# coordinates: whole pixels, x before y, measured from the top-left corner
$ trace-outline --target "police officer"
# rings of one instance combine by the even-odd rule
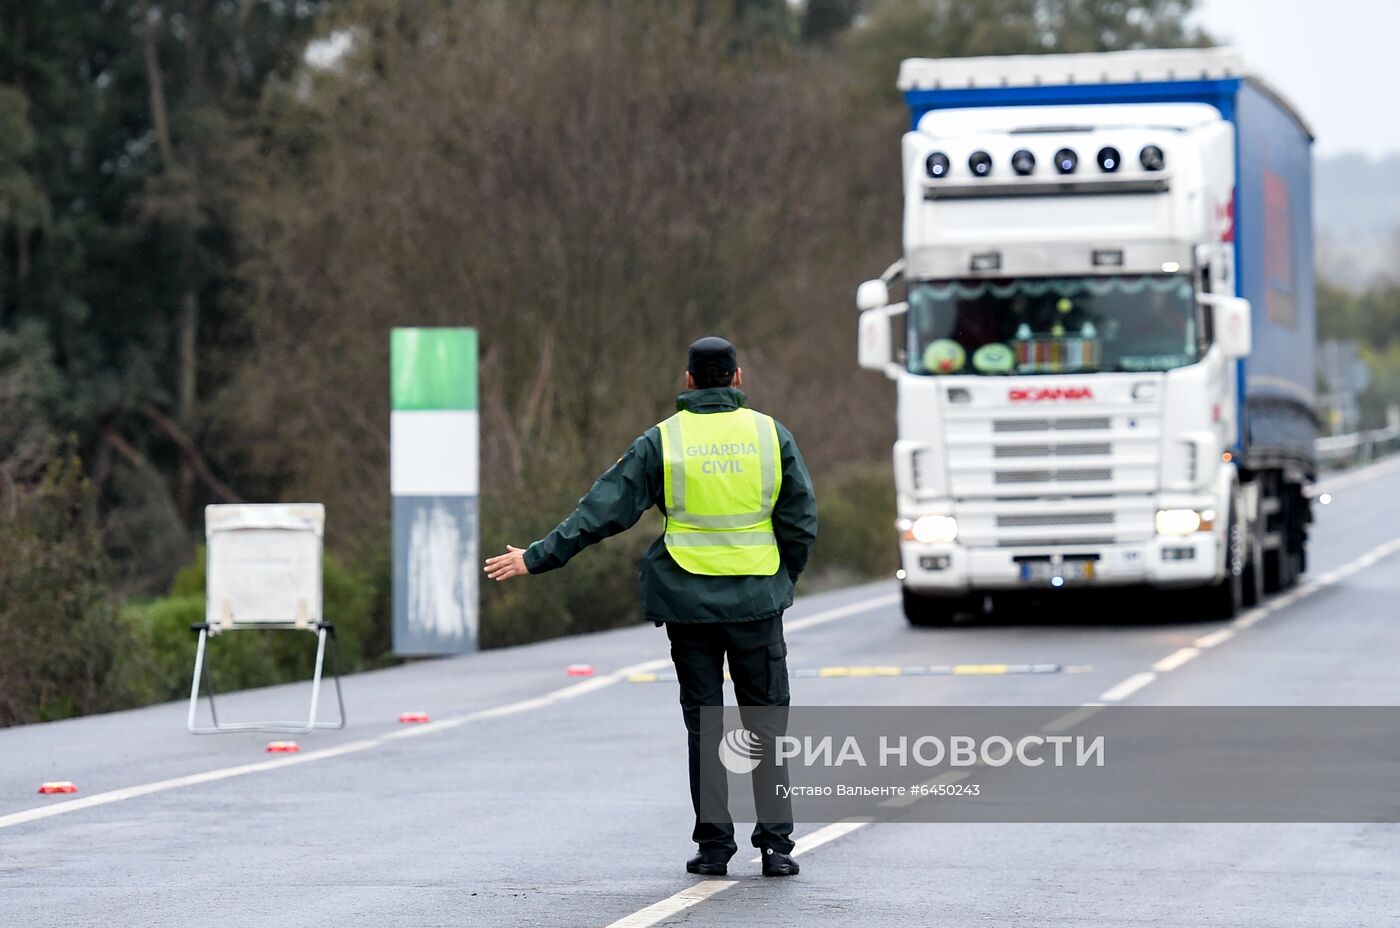
[[[678,413],[636,438],[624,456],[596,481],[574,512],[545,537],[524,549],[507,545],[507,553],[485,560],[488,577],[498,581],[560,568],[589,545],[630,528],[654,504],[666,514],[665,533],[651,545],[641,564],[640,585],[645,617],[667,628],[688,735],[690,787],[697,820],[692,834],[699,851],[686,865],[690,873],[722,875],[737,847],[730,821],[702,821],[701,806],[702,782],[707,790],[707,807],[717,791],[723,808],[725,784],[722,771],[714,772],[718,737],[712,713],[701,714],[701,707],[723,705],[723,668],[727,659],[739,706],[787,706],[790,698],[781,619],[816,536],[817,515],[811,479],[791,433],[769,416],[746,408],[736,350],[730,342],[712,335],[694,342],[688,350],[686,389],[677,399]],[[796,875],[790,810],[786,821],[755,824],[751,843],[760,850],[764,876]],[[761,783],[754,779],[756,802]]]

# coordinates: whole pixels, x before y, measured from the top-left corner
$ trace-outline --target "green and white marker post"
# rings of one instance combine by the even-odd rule
[[[471,328],[397,328],[391,332],[391,369],[390,478],[393,501],[393,651],[400,655],[436,655],[476,650],[478,634],[478,489],[477,332]]]

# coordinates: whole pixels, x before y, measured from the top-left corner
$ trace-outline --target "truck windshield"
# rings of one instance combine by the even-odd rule
[[[1163,275],[1056,277],[990,280],[980,279],[914,282],[908,293],[908,370],[922,375],[984,375],[1080,373],[1102,371],[1162,371],[1189,365],[1198,359],[1196,320],[1192,280],[1188,274]]]

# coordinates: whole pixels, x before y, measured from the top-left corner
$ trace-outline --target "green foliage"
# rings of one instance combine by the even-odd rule
[[[1370,382],[1359,398],[1361,428],[1379,428],[1387,425],[1387,410],[1400,403],[1400,281],[1380,280],[1360,292],[1355,292],[1324,282],[1319,285],[1317,298],[1318,340],[1353,340],[1359,343],[1361,357],[1370,372]]]
[[[1400,405],[1400,338],[1381,344],[1363,344],[1360,355],[1370,372],[1370,382],[1360,398],[1360,428],[1381,428],[1389,425],[1390,410]]]
[[[637,584],[639,559],[660,532],[660,517],[653,511],[629,531],[585,551],[564,569],[521,581],[495,583],[483,579],[481,587],[481,642],[483,647],[501,647],[565,635],[623,626],[641,620]],[[522,544],[541,535],[572,508],[575,500],[562,492],[547,500],[522,494],[516,499],[484,499],[481,534],[484,557],[504,549],[501,538]]]
[[[95,518],[94,493],[75,456],[68,452],[52,458],[36,486],[16,490],[0,520],[0,648],[0,726],[118,708],[127,703],[131,693],[127,668],[115,658],[123,651],[122,631],[108,587],[108,568]]]
[[[896,513],[893,477],[887,464],[883,463],[850,465],[814,479],[818,502],[819,528],[807,579],[802,582],[809,587],[829,587],[872,578],[892,576],[898,565],[897,536],[894,529]]]
[[[168,582],[171,569],[188,555],[187,533],[205,501],[228,497],[225,469],[202,453],[213,424],[198,401],[224,379],[221,353],[239,344],[242,310],[234,296],[232,209],[239,195],[239,154],[250,114],[268,82],[297,68],[304,39],[322,11],[323,0],[276,3],[95,2],[7,0],[0,33],[0,333],[27,322],[41,325],[62,382],[53,411],[59,432],[75,434],[94,483],[111,550],[125,579],[151,590]]]
[[[34,131],[28,119],[27,98],[15,88],[0,85],[0,229],[11,225],[19,237],[26,237],[49,223],[49,207],[34,178],[28,172],[25,163],[33,153]]]

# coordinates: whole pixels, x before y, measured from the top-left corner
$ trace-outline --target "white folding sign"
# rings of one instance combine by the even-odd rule
[[[319,504],[241,504],[214,506],[206,508],[207,566],[207,592],[206,621],[215,632],[241,625],[289,625],[308,628],[322,620],[322,587],[321,564],[325,508]]]
[[[197,734],[237,731],[309,732],[317,729],[345,727],[345,710],[334,659],[334,625],[322,617],[322,554],[325,513],[322,504],[236,504],[206,506],[206,622],[195,627],[198,637],[186,728]],[[305,721],[221,722],[218,716],[213,685],[210,680],[209,705],[212,726],[197,725],[198,704],[209,638],[241,629],[304,630],[315,634],[316,648],[308,715]],[[340,719],[335,722],[318,722],[319,694],[328,641],[332,649],[332,664]]]

